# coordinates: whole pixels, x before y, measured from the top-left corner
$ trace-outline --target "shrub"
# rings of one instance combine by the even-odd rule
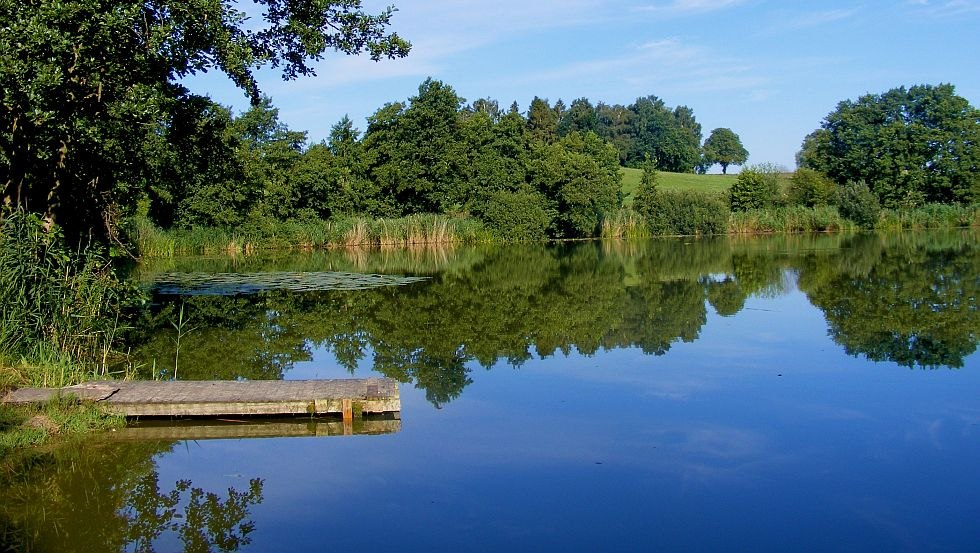
[[[879,201],[877,197],[864,182],[850,182],[838,190],[837,197],[837,203],[840,214],[864,229],[873,229],[878,219],[881,209]]]
[[[527,190],[518,191],[499,191],[492,193],[480,211],[479,217],[496,236],[509,240],[541,240],[546,238],[546,232],[553,218],[546,208],[546,199],[541,194]]]
[[[818,171],[811,169],[799,168],[791,179],[788,193],[790,203],[806,207],[823,206],[831,204],[835,199],[837,188],[836,184],[826,176]]]
[[[760,209],[770,207],[776,204],[779,197],[779,173],[766,167],[760,167],[756,166],[742,170],[729,190],[729,204],[732,211],[742,211],[750,209]]]
[[[724,202],[720,197],[692,191],[672,192],[661,191],[644,187],[639,193],[634,203],[634,208],[645,220],[651,233],[657,235],[690,235],[721,234],[727,232],[729,212]]]

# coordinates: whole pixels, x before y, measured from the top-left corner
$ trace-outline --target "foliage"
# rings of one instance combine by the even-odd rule
[[[926,204],[918,208],[897,210],[883,209],[880,214],[876,225],[877,229],[890,231],[901,230],[917,230],[933,228],[941,228],[980,227],[980,206],[963,206],[944,204]]]
[[[830,179],[818,171],[806,168],[799,168],[790,180],[788,192],[788,199],[791,204],[808,207],[823,206],[833,203],[836,197],[837,185]]]
[[[546,198],[539,193],[531,190],[512,191],[500,190],[491,194],[486,203],[480,210],[479,217],[493,233],[507,240],[540,240],[547,237],[546,232],[552,220],[552,215],[546,208]]]
[[[836,201],[840,214],[844,217],[852,221],[862,228],[873,229],[876,225],[881,208],[877,197],[864,182],[858,183],[849,183],[839,188]]]
[[[727,174],[728,165],[740,165],[746,162],[748,158],[748,152],[742,144],[738,135],[728,128],[715,128],[703,145],[703,159],[702,164],[708,167],[717,163],[722,166],[723,174]]]
[[[324,221],[281,221],[264,218],[251,221],[246,225],[237,229],[205,228],[162,230],[146,220],[139,221],[135,238],[140,255],[146,257],[172,257],[182,255],[210,255],[223,254],[233,256],[266,250],[287,249],[311,250],[330,247],[430,244],[476,243],[488,241],[492,236],[482,222],[474,217],[451,217],[443,215],[412,215],[393,219],[353,217],[342,217]]]
[[[552,143],[556,141],[558,137],[559,123],[559,112],[551,106],[548,100],[540,98],[536,96],[531,102],[527,116],[527,127],[530,137],[535,140],[547,143]]]
[[[956,95],[953,85],[941,84],[894,88],[884,93],[861,96],[857,101],[844,100],[825,118],[819,129],[807,137],[798,158],[800,165],[826,173],[839,184],[864,181],[887,207],[913,207],[928,202],[951,203],[971,203],[980,199],[980,112],[964,98]]]
[[[118,240],[120,217],[133,208],[153,176],[153,146],[163,136],[168,145],[200,143],[185,134],[207,125],[213,114],[199,108],[203,101],[179,84],[184,76],[214,70],[222,71],[256,103],[261,99],[254,73],[265,65],[280,68],[285,79],[313,73],[313,65],[329,49],[351,54],[367,51],[373,59],[405,56],[410,46],[395,34],[386,34],[394,8],[373,16],[362,11],[359,0],[332,2],[261,0],[262,20],[246,22],[246,15],[228,0],[190,3],[123,1],[110,4],[97,0],[0,2],[4,31],[0,36],[0,87],[4,109],[0,110],[0,175],[3,203],[29,209],[63,226],[69,241],[77,245],[89,234]]]
[[[648,156],[654,160],[658,168],[666,171],[679,172],[692,172],[701,155],[701,126],[696,121],[691,110],[685,106],[680,106],[672,110],[660,99],[655,96],[641,97],[628,107],[632,115],[628,132],[629,140],[629,149],[626,154],[626,165],[634,166],[642,162]]]
[[[779,172],[773,166],[760,165],[743,169],[739,174],[736,180],[729,189],[729,205],[733,211],[742,211],[750,209],[761,209],[774,206],[778,202],[780,193],[779,184]]]
[[[697,192],[684,191],[680,192],[661,191],[651,187],[641,189],[634,201],[634,208],[645,220],[650,232],[655,235],[703,235],[722,234],[728,231],[729,209],[719,197]]]
[[[76,383],[83,373],[107,375],[109,361],[125,320],[127,309],[139,296],[131,286],[120,282],[98,248],[94,246],[76,253],[68,249],[58,226],[47,230],[39,215],[18,210],[3,212],[0,221],[0,306],[0,363],[13,365],[17,360],[24,379],[30,384],[59,386]],[[40,360],[48,361],[39,367],[32,366]]]
[[[546,197],[548,209],[556,213],[552,222],[551,235],[555,237],[585,237],[598,235],[604,217],[617,209],[620,204],[619,193],[621,178],[616,150],[593,133],[584,134],[573,132],[552,144],[536,143],[532,146],[531,163],[528,174],[529,183]]]

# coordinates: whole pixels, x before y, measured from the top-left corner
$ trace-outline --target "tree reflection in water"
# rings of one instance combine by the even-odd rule
[[[187,480],[178,480],[168,492],[161,488],[154,458],[170,451],[174,443],[146,442],[72,443],[11,455],[0,464],[0,551],[37,552],[85,552],[116,551],[153,552],[160,537],[172,534],[186,552],[235,551],[249,543],[255,524],[249,519],[251,507],[262,502],[262,479],[252,479],[246,489],[229,488],[224,496],[194,486]]]
[[[353,270],[429,276],[429,280],[403,287],[352,291],[274,292],[228,297],[160,297],[133,337],[134,349],[144,368],[173,366],[174,330],[172,324],[182,303],[196,331],[181,339],[180,376],[189,379],[281,379],[296,362],[311,360],[313,349],[328,350],[350,371],[367,360],[377,372],[424,389],[429,400],[438,405],[454,400],[471,381],[470,369],[475,363],[487,369],[502,361],[517,367],[534,356],[545,357],[577,351],[586,355],[617,348],[636,348],[653,355],[665,355],[677,341],[696,341],[709,317],[709,307],[722,316],[737,315],[751,296],[775,297],[798,287],[826,315],[830,335],[851,354],[913,367],[959,367],[977,345],[976,276],[980,271],[975,231],[872,235],[789,236],[563,244],[554,246],[514,245],[408,254],[324,252],[277,261],[234,261],[269,269]]]

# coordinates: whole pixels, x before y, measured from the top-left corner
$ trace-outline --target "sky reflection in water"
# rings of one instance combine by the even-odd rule
[[[980,379],[976,339],[977,252],[973,233],[938,239],[847,242],[838,237],[796,247],[834,253],[814,255],[793,251],[794,244],[765,240],[729,247],[734,265],[681,269],[643,263],[629,254],[616,259],[619,282],[601,303],[622,310],[629,302],[629,287],[653,287],[653,270],[699,283],[699,290],[733,275],[747,289],[752,275],[767,274],[722,317],[707,301],[693,339],[680,323],[661,356],[642,353],[644,333],[621,321],[644,313],[589,313],[590,317],[619,327],[594,329],[594,340],[568,311],[569,331],[540,334],[571,339],[569,354],[544,350],[515,365],[500,359],[489,365],[467,352],[494,348],[512,353],[508,344],[479,344],[469,333],[458,348],[466,384],[435,402],[419,367],[404,372],[402,428],[399,433],[377,436],[181,442],[154,458],[160,486],[186,478],[205,490],[245,489],[252,478],[262,478],[262,501],[249,509],[255,529],[243,551],[281,551],[345,549],[416,551],[612,551],[954,551],[980,548],[980,483],[974,471],[980,459]],[[936,281],[950,285],[948,327],[956,334],[946,340],[926,316],[906,321],[914,336],[902,343],[923,344],[930,352],[920,359],[951,359],[962,368],[908,366],[894,333],[872,327],[888,317],[859,304],[844,282],[881,280],[886,274],[916,273],[949,266]],[[276,364],[287,378],[325,378],[373,375],[379,347],[390,355],[402,335],[380,322],[385,313],[376,310],[377,319],[342,334],[367,338],[354,372],[335,355],[339,341],[326,331]],[[465,310],[477,287],[501,287],[484,254],[468,273],[440,274],[420,287],[469,286],[456,310]],[[310,309],[269,297],[282,305],[262,332],[251,332],[243,322],[235,332],[259,335],[275,329],[279,340],[304,340],[299,316]],[[935,282],[900,282],[892,286],[918,298],[937,288]],[[590,355],[580,354],[574,343],[610,343],[625,337],[637,346],[600,348]],[[567,272],[554,270],[566,281],[530,285],[538,295],[555,286],[598,294],[569,285]],[[174,535],[166,533],[156,542],[158,552],[180,548]],[[593,263],[578,266],[601,286],[604,270]],[[869,333],[856,336],[848,321],[864,315]],[[408,313],[405,318],[416,326],[433,314]],[[348,295],[345,304],[363,320],[371,310],[360,311]],[[439,311],[420,296],[415,307]],[[418,342],[443,347],[436,336]],[[900,312],[886,297],[881,307]],[[869,361],[890,354],[895,361]],[[868,335],[889,343],[880,348]]]

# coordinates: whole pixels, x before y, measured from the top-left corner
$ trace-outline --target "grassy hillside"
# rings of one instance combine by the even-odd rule
[[[685,190],[693,190],[711,193],[725,193],[737,177],[733,175],[701,175],[685,173],[673,173],[660,171],[657,182],[659,189],[676,191]],[[634,195],[639,185],[642,174],[642,169],[623,168],[622,190],[624,195],[624,205],[632,205]]]

